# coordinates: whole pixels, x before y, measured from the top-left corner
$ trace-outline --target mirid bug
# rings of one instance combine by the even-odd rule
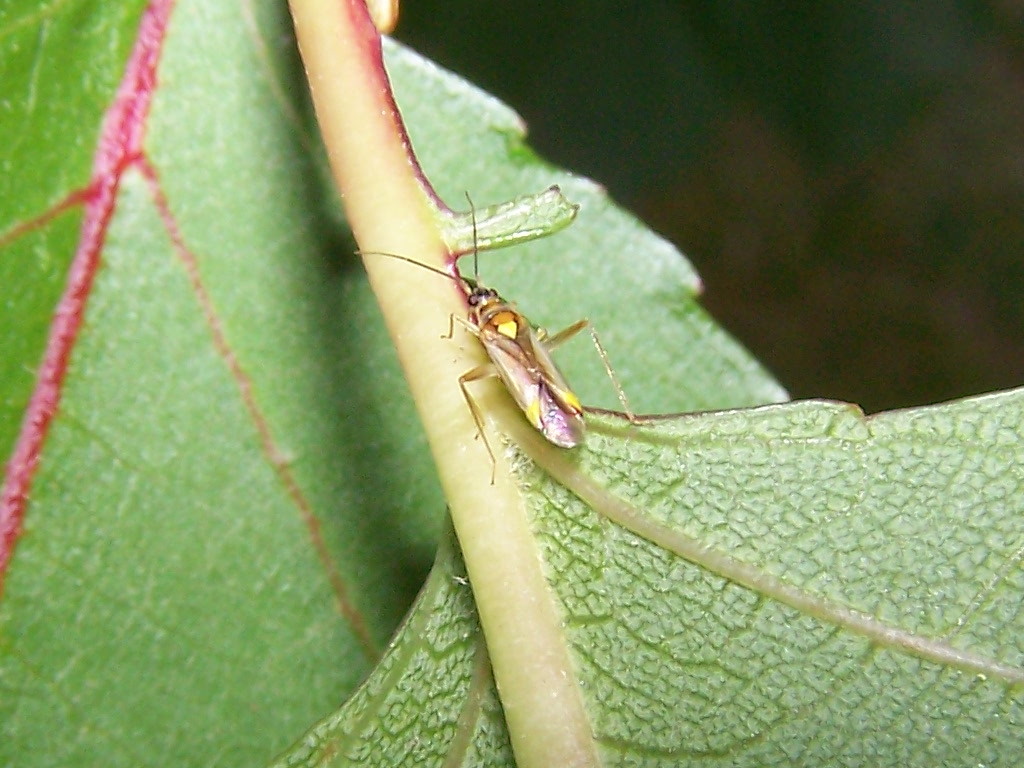
[[[491,362],[473,368],[459,377],[458,383],[494,466],[496,457],[484,434],[483,417],[467,386],[470,382],[493,376],[499,377],[530,423],[551,443],[562,448],[573,448],[582,442],[585,430],[583,406],[552,358],[551,351],[591,324],[584,318],[550,337],[543,329],[533,326],[521,312],[495,290],[482,284],[479,279],[475,210],[470,202],[474,237],[474,277],[456,276],[406,256],[380,252],[359,252],[364,255],[381,255],[410,263],[460,283],[466,294],[469,310],[468,319],[451,315],[447,338],[452,338],[456,320],[480,341]],[[632,420],[633,414],[594,329],[590,327],[592,340],[627,415]]]

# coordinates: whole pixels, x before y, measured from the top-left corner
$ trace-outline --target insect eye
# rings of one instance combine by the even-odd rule
[[[492,289],[480,287],[481,288],[476,288],[469,294],[468,301],[471,306],[477,306],[497,296],[497,293]]]

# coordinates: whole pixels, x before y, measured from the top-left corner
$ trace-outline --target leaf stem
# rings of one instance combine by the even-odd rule
[[[491,463],[459,388],[458,377],[484,360],[481,347],[473,338],[442,339],[452,314],[466,312],[465,298],[456,284],[394,260],[369,257],[365,263],[428,436],[471,581],[518,765],[523,766],[599,766],[600,762],[562,629],[562,617],[545,577],[524,502],[512,477],[507,458],[499,452],[493,486]],[[414,160],[383,66],[380,39],[360,0],[291,0],[295,27],[332,170],[360,250],[402,254],[442,269],[451,263],[441,230],[445,211]],[[474,388],[492,447],[503,445],[491,421],[505,423],[522,419],[505,393],[485,382]]]

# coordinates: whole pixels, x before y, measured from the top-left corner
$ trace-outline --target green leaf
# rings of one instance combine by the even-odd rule
[[[609,416],[591,419],[594,435],[574,459],[554,450],[539,459],[546,472],[523,461],[520,480],[530,491],[532,521],[550,580],[565,611],[564,640],[572,649],[604,765],[847,765],[1002,765],[1017,755],[1024,707],[1024,665],[1020,506],[1024,452],[1016,427],[1024,417],[1024,392],[1019,391],[867,419],[853,406],[813,401],[660,420],[640,427]],[[496,764],[506,747],[494,741],[495,714],[479,689],[472,644],[484,645],[465,620],[458,573],[443,548],[436,570],[390,654],[353,701],[321,725],[281,765],[395,765],[395,745],[451,743],[441,754],[403,753],[409,764]],[[438,705],[389,727],[383,737],[368,705],[388,724],[403,690],[413,688]],[[444,723],[458,722],[461,732],[449,737]]]
[[[370,669],[428,571],[444,509],[415,418],[349,241],[327,213],[308,124],[277,93],[303,90],[285,8],[261,8],[255,27],[236,4],[175,4],[166,38],[158,39],[158,85],[145,125],[145,165],[130,162],[123,171],[67,375],[32,486],[20,537],[4,577],[0,624],[0,765],[259,764],[288,746],[303,729],[345,697]],[[139,23],[110,4],[59,6],[40,16],[37,3],[9,9],[7,47],[35,54],[12,58],[3,96],[41,126],[3,177],[5,200],[35,202],[4,207],[2,334],[5,465],[17,435],[32,431],[23,418],[58,296],[65,288],[87,204],[80,198],[63,214],[62,200],[92,183],[87,171]],[[67,99],[34,100],[33,76],[75,95],[83,83],[101,88],[106,103],[69,114]],[[63,155],[68,166],[47,179],[51,194],[38,196],[34,168]],[[82,51],[76,66],[63,60],[67,50]],[[6,495],[17,467],[12,460],[4,480]]]
[[[500,702],[491,677],[487,651],[481,633],[470,587],[451,529],[442,537],[435,565],[411,613],[397,633],[393,643],[368,680],[352,695],[345,705],[311,730],[276,766],[309,766],[329,764],[406,765],[514,764]]]
[[[0,286],[4,286],[0,314],[0,388],[0,451],[9,456],[32,387],[52,312],[64,284],[81,225],[80,206],[68,199],[86,186],[101,119],[119,79],[136,31],[143,3],[120,3],[100,13],[79,6],[75,11],[51,12],[40,8],[39,2],[5,2],[0,10],[0,87],[3,93],[0,108],[0,242]]]
[[[474,208],[467,214],[454,216],[447,226],[444,239],[453,253],[458,254],[510,246],[553,234],[570,225],[580,209],[565,197],[556,185],[538,194],[520,196],[514,200],[478,210]]]
[[[854,407],[814,401],[673,419],[637,430],[604,421],[577,463],[560,456],[547,469],[600,513],[588,512],[539,472],[525,479],[540,492],[535,515],[549,562],[569,578],[553,580],[566,608],[570,637],[594,712],[595,730],[609,763],[700,764],[726,754],[733,765],[844,764],[866,759],[873,765],[960,764],[966,758],[993,765],[1013,759],[1024,712],[1024,618],[1020,600],[1022,543],[1019,496],[1024,478],[1017,427],[1024,416],[1024,392],[1016,392],[866,419]],[[571,539],[558,534],[571,524],[579,528]]]

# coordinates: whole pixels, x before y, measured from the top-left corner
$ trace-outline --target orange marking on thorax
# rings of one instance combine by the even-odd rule
[[[520,326],[520,319],[517,313],[507,310],[495,314],[490,321],[500,334],[514,340],[518,334]]]

